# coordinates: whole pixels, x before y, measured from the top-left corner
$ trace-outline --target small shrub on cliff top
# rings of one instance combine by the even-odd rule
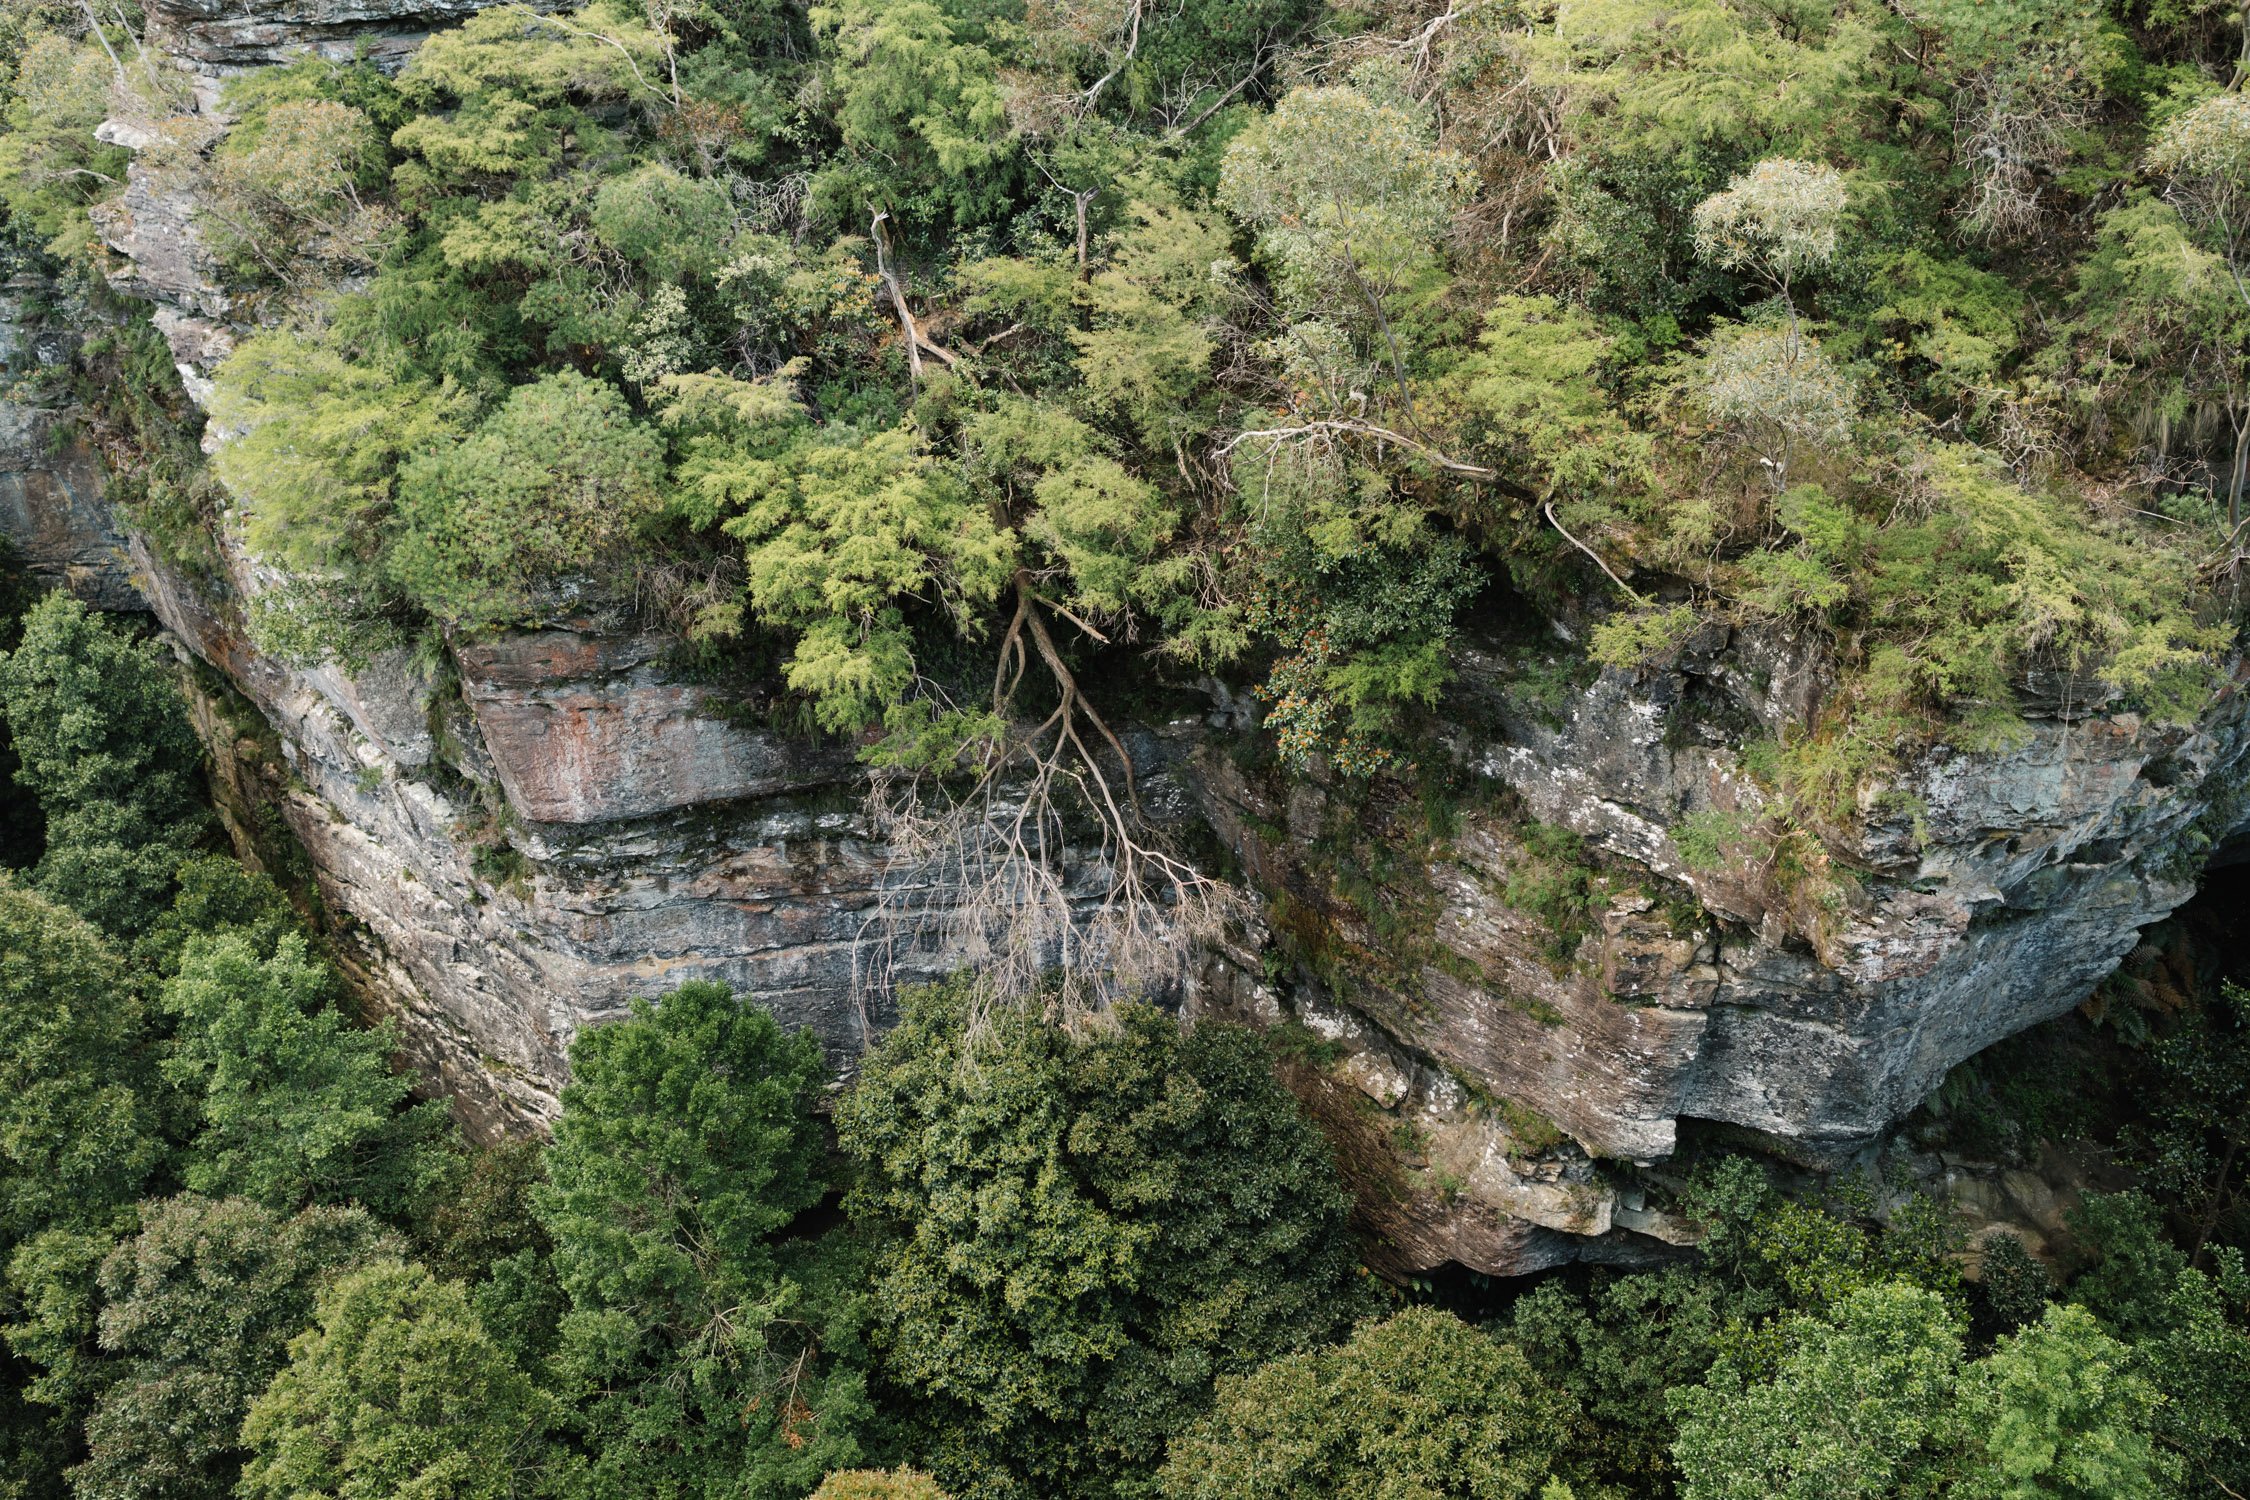
[[[638,523],[653,513],[661,477],[660,446],[654,434],[632,416],[621,393],[608,384],[566,370],[519,389],[468,439],[415,458],[399,474],[399,499],[404,528],[389,565],[396,582],[443,620],[472,627],[520,622],[537,616],[548,590],[574,576],[606,572],[621,565]]]

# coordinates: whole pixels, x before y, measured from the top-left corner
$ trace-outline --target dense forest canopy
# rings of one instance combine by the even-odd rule
[[[0,857],[0,1497],[470,1497],[1000,1500],[2214,1497],[2250,1493],[2250,1206],[2239,1185],[2250,1094],[2250,995],[2211,972],[2192,1004],[1970,1064],[1916,1124],[1931,1146],[2023,1155],[2030,1140],[2100,1138],[2142,1185],[2081,1204],[2066,1265],[1989,1240],[1970,1280],[1943,1212],[1849,1174],[1814,1183],[1714,1149],[1664,1181],[1699,1251],[1507,1289],[1389,1285],[1367,1271],[1328,1141],[1276,1078],[1274,1037],[1122,1002],[1233,913],[1231,894],[1142,817],[1125,725],[1202,677],[1254,688],[1272,767],[1341,784],[1419,778],[1460,649],[1492,631],[1536,632],[1578,671],[1667,662],[1715,620],[1818,641],[1835,681],[1814,718],[1743,750],[1768,847],[1810,862],[1918,747],[2013,745],[2027,676],[2162,722],[2192,720],[2224,681],[2250,524],[2250,11],[2170,0],[1452,0],[662,0],[487,9],[391,60],[312,56],[228,75],[210,112],[138,5],[0,5],[0,204],[8,253],[94,328],[70,370],[124,514],[188,576],[236,581],[259,649],[304,664],[566,620],[657,624],[780,729],[857,748],[892,841],[984,882],[954,938],[974,973],[918,994],[840,1092],[813,1042],[722,985],[685,985],[579,1037],[551,1140],[473,1147],[397,1066],[395,1029],[360,1025],[307,890],[237,864],[208,804],[175,664],[154,642],[59,595],[0,597],[0,717],[13,784]],[[245,334],[192,412],[164,346],[103,284],[126,181],[193,200],[193,229]],[[1070,973],[1049,962],[1084,917],[1042,841],[1062,821],[1094,829],[1111,886]],[[1566,909],[1584,889],[1529,876],[1511,903]],[[1753,835],[1723,819],[1682,838],[1683,855]]]

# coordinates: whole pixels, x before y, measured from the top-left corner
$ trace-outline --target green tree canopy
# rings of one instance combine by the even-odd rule
[[[889,1237],[871,1302],[884,1376],[922,1404],[939,1450],[938,1477],[971,1494],[1101,1495],[1126,1492],[1160,1459],[1164,1443],[1209,1400],[1213,1380],[1340,1333],[1356,1310],[1354,1256],[1343,1229],[1347,1206],[1323,1140],[1274,1080],[1263,1046],[1247,1032],[1210,1022],[1186,1031],[1160,1012],[1129,1004],[1077,1035],[1037,1014],[1003,1010],[973,1024],[964,992],[940,989],[909,1000],[902,1023],[869,1057],[836,1114],[840,1140],[861,1167],[849,1201],[854,1216]]]
[[[268,958],[240,933],[226,933],[192,946],[162,993],[163,1006],[176,1018],[180,1036],[162,1065],[165,1077],[198,1099],[198,1131],[183,1168],[187,1185],[201,1193],[246,1197],[282,1212],[313,1202],[362,1204],[381,1216],[402,1217],[424,1200],[443,1168],[438,1141],[447,1121],[442,1102],[411,1103],[414,1078],[393,1069],[396,1035],[392,1022],[368,1031],[352,1026],[338,1009],[341,996],[334,972],[294,933],[279,940]]]
[[[2048,1307],[2040,1320],[2003,1339],[1993,1353],[1970,1368],[1964,1380],[1963,1405],[1980,1424],[1984,1457],[1974,1478],[1962,1488],[1967,1494],[2021,1500],[2151,1500],[2173,1493],[2174,1461],[2155,1448],[2150,1429],[2159,1398],[2156,1390],[2134,1368],[2130,1349],[2105,1333],[2084,1307]]]
[[[1348,1500],[1365,1495],[1410,1500],[1473,1497],[1477,1500],[1533,1500],[1549,1482],[1575,1415],[1572,1402],[1534,1375],[1519,1351],[1438,1310],[1423,1308],[1364,1324],[1341,1346],[1284,1356],[1249,1374],[1221,1380],[1213,1409],[1172,1442],[1159,1485],[1166,1500],[1219,1500],[1254,1494],[1278,1500]]]
[[[60,1225],[107,1227],[118,1222],[165,1153],[152,1107],[142,1010],[128,969],[86,920],[0,875],[0,1263],[29,1236]]]
[[[178,1197],[148,1207],[138,1234],[119,1245],[101,1265],[99,1334],[108,1379],[86,1424],[87,1458],[69,1475],[74,1492],[91,1500],[221,1500],[233,1494],[243,1456],[239,1440],[244,1415],[286,1361],[288,1343],[311,1316],[316,1285],[381,1253],[396,1254],[401,1246],[361,1210],[315,1206],[288,1217],[246,1200]]]
[[[533,1385],[483,1330],[459,1285],[436,1278],[419,1265],[386,1259],[337,1277],[318,1297],[312,1328],[291,1343],[289,1363],[249,1410],[241,1440],[251,1450],[238,1493],[249,1500],[388,1500],[392,1497],[500,1500],[523,1494],[538,1462],[543,1403]]]
[[[31,883],[115,935],[134,936],[168,904],[176,871],[211,830],[201,798],[201,753],[185,711],[175,670],[153,642],[136,639],[125,627],[60,590],[39,601],[24,617],[20,644],[0,662],[0,712],[5,712],[18,758],[16,782],[38,800],[46,814],[47,846]]]
[[[1843,1300],[1832,1321],[1803,1317],[1788,1325],[1788,1348],[1770,1382],[1755,1379],[1733,1362],[1723,1360],[1707,1385],[1671,1394],[1680,1425],[1675,1453],[1683,1477],[1682,1500],[1802,1500],[1933,1494],[1958,1470],[1971,1437],[1955,1401],[1962,1357],[1962,1329],[1942,1297],[1895,1281],[1862,1288]]]
[[[567,1424],[582,1449],[573,1494],[777,1495],[803,1493],[827,1470],[856,1460],[864,1403],[857,1374],[832,1362],[821,1346],[828,1309],[811,1304],[776,1234],[825,1194],[822,1145],[811,1107],[826,1067],[810,1034],[784,1031],[770,1013],[715,983],[686,983],[658,1003],[636,1002],[630,1019],[583,1031],[571,1047],[572,1077],[534,1204],[553,1246],[553,1272],[569,1300],[551,1370]]]

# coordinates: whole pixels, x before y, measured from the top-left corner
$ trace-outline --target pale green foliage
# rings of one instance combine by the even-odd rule
[[[910,1469],[902,1468],[894,1471],[856,1470],[831,1473],[813,1493],[811,1500],[950,1500],[945,1492],[927,1475]]]
[[[467,439],[412,458],[399,473],[398,494],[402,531],[388,564],[391,578],[443,620],[474,628],[527,621],[551,606],[561,585],[588,576],[597,587],[613,581],[639,525],[655,514],[663,472],[657,435],[633,417],[621,394],[608,384],[566,370],[520,388]]]
[[[1972,1367],[1964,1384],[1964,1401],[1978,1421],[1987,1457],[1978,1474],[1959,1493],[1981,1500],[2153,1500],[2173,1492],[2165,1482],[2175,1465],[2152,1444],[2148,1428],[2158,1400],[2157,1392],[2132,1367],[2132,1351],[2105,1333],[2085,1308],[2049,1306],[2040,1321],[2004,1339],[1989,1357]]]
[[[1753,269],[1784,291],[1805,274],[1826,267],[1835,258],[1839,227],[1847,201],[1843,178],[1833,167],[1783,158],[1765,159],[1697,206],[1694,216],[1697,249],[1710,261],[1728,269]]]
[[[663,48],[640,11],[601,0],[576,11],[545,18],[519,6],[480,11],[455,29],[440,32],[418,48],[401,76],[402,87],[426,97],[437,90],[464,98],[484,89],[504,89],[544,103],[571,96],[589,99],[625,97],[636,83],[635,68],[645,71],[661,62]]]
[[[98,41],[91,36],[72,37],[35,22],[22,37],[15,52],[11,94],[18,113],[17,122],[56,129],[74,126],[90,129],[104,118],[109,110],[114,72]]]
[[[1053,550],[1070,570],[1074,599],[1099,615],[1121,615],[1131,599],[1155,581],[1146,569],[1156,549],[1170,534],[1174,520],[1159,490],[1112,459],[1090,454],[1062,470],[1043,476],[1033,488],[1040,509],[1026,524],[1026,534]]]
[[[1826,611],[1850,597],[1852,570],[1863,565],[1872,543],[1871,527],[1816,485],[1797,485],[1775,498],[1775,520],[1802,539],[1799,546],[1764,549],[1744,559],[1745,585],[1738,596],[1742,605],[1755,613],[1776,617],[1797,613]]]
[[[1848,435],[1857,399],[1849,378],[1828,357],[1820,345],[1791,326],[1757,321],[1720,325],[1705,342],[1690,373],[1692,398],[1711,420],[1737,432],[1772,466],[1777,489],[1782,484],[1797,448],[1807,445],[1839,449]]]
[[[206,191],[197,198],[198,223],[215,253],[240,269],[254,268],[280,282],[302,281],[308,268],[324,271],[370,265],[390,224],[386,215],[362,202],[353,181],[380,146],[369,120],[359,109],[327,100],[288,100],[258,112],[252,122],[229,133],[212,156]]]
[[[1649,441],[1627,425],[1598,380],[1612,347],[1583,308],[1544,297],[1508,296],[1498,299],[1486,315],[1477,353],[1462,362],[1460,400],[1479,424],[1479,435],[1493,450],[1492,461],[1542,494],[1640,487],[1652,479]]]
[[[734,224],[733,208],[725,187],[719,183],[689,178],[660,163],[652,163],[603,183],[595,197],[591,218],[592,229],[603,243],[664,281],[711,274],[725,261]]]
[[[1771,1382],[1757,1381],[1723,1359],[1707,1385],[1671,1395],[1680,1428],[1674,1451],[1683,1474],[1682,1500],[1865,1500],[1930,1493],[1954,1466],[1968,1438],[1956,1406],[1955,1389],[1962,1357],[1962,1333],[1942,1297],[1903,1283],[1883,1283],[1855,1291],[1835,1310],[1833,1322],[1801,1317],[1787,1326],[1788,1347]]]
[[[0,145],[0,190],[13,220],[33,231],[51,252],[66,254],[82,250],[93,236],[82,207],[100,188],[123,178],[128,154],[95,141],[91,132],[111,111],[116,70],[93,36],[73,37],[35,20],[17,37]]]
[[[1261,252],[1274,263],[1293,301],[1302,306],[1357,305],[1371,295],[1382,296],[1434,263],[1438,243],[1474,185],[1473,171],[1463,157],[1433,145],[1431,122],[1403,99],[1377,98],[1352,86],[1295,90],[1231,145],[1222,170],[1218,201],[1258,232]]]
[[[1912,652],[1918,666],[1946,690],[1959,691],[1981,678],[1980,696],[2001,697],[1990,673],[2029,655],[2048,655],[2080,668],[2098,667],[2108,679],[2140,695],[2159,718],[2177,719],[2199,701],[2208,661],[2228,632],[2196,622],[2188,606],[2186,580],[2158,553],[2101,534],[2048,499],[2017,486],[1995,462],[1971,450],[1947,447],[1932,454],[1928,479],[1944,503],[1945,521],[1932,525],[1959,539],[1939,578],[1922,577],[1911,570],[1922,548],[1939,549],[1938,538],[1898,539],[1898,552],[1885,568],[1897,604],[1927,628]]]
[[[1143,200],[1131,206],[1133,224],[1114,241],[1109,261],[1086,289],[1091,326],[1069,331],[1082,384],[1082,400],[1095,412],[1117,411],[1127,417],[1150,444],[1161,450],[1206,427],[1194,397],[1207,376],[1213,346],[1206,324],[1215,296],[1217,270],[1233,265],[1223,220],[1173,205]],[[1029,286],[1017,295],[1036,295]]]
[[[645,391],[648,387],[682,371],[692,360],[693,348],[688,329],[688,309],[685,295],[677,285],[657,286],[632,331],[632,342],[619,351],[620,369],[629,383]]]
[[[219,370],[211,406],[214,420],[239,432],[213,459],[229,490],[244,503],[244,534],[255,552],[277,563],[306,572],[343,569],[372,562],[386,546],[397,466],[407,455],[453,435],[469,413],[462,395],[386,365],[354,359],[329,337],[274,329],[246,340]]]
[[[992,601],[1012,573],[1015,539],[995,524],[958,478],[932,461],[908,429],[815,431],[782,385],[699,375],[665,381],[664,421],[684,442],[686,454],[677,471],[677,505],[706,524],[723,516],[722,530],[745,543],[749,602],[761,620],[794,632],[798,643],[786,671],[789,686],[809,696],[822,726],[842,732],[863,728],[904,697],[915,673],[905,606],[916,599],[957,611]]]
[[[1017,398],[1002,397],[987,411],[963,423],[961,446],[969,470],[993,489],[998,514],[1020,516],[1023,537],[1048,549],[1068,571],[1068,596],[1077,607],[1097,617],[1121,617],[1134,603],[1147,603],[1165,579],[1148,566],[1176,520],[1160,491],[1115,460],[1096,431],[1062,411]]]
[[[1564,92],[1569,112],[1605,153],[1667,155],[1715,145],[1786,150],[1830,130],[1848,129],[1854,111],[1879,102],[1868,73],[1882,33],[1850,8],[1822,6],[1757,9],[1715,0],[1574,0],[1556,8],[1553,26],[1535,31],[1529,53],[1534,79]]]
[[[1537,1378],[1519,1351],[1434,1308],[1421,1308],[1364,1324],[1341,1346],[1282,1357],[1249,1374],[1220,1381],[1213,1409],[1173,1442],[1158,1487],[1165,1500],[1356,1500],[1377,1495],[1389,1500],[1528,1500],[1540,1494],[1565,1446],[1574,1404]]]
[[[2250,99],[2230,91],[2207,98],[2169,124],[2150,147],[2147,157],[2149,165],[2160,172],[2215,180],[2229,185],[2236,191],[2250,190]]]
[[[1630,672],[1648,664],[1663,662],[1679,651],[1702,625],[1702,619],[1692,607],[1682,605],[1620,613],[1594,626],[1589,653],[1598,664]]]
[[[914,190],[944,181],[947,193],[966,199],[980,195],[965,179],[993,162],[1006,147],[1006,94],[992,50],[982,45],[984,28],[934,0],[838,0],[811,8],[812,22],[834,45],[830,85],[842,98],[835,113],[847,153],[877,164],[863,191],[876,202],[894,204]],[[984,8],[963,6],[973,16]]]
[[[589,102],[649,95],[662,64],[664,45],[639,12],[601,0],[574,13],[542,18],[523,6],[498,7],[474,15],[457,29],[437,33],[417,50],[398,82],[408,98],[426,108],[394,133],[393,144],[420,157],[453,179],[525,172],[554,164],[560,158],[565,121],[557,108],[567,101]],[[436,107],[449,98],[460,101],[451,111]]]
[[[1037,260],[1006,256],[993,256],[967,262],[958,268],[956,276],[962,311],[971,315],[1002,314],[1050,336],[1060,336],[1073,328],[1079,285],[1068,264],[1060,260]]]
[[[542,1402],[530,1382],[485,1332],[458,1284],[437,1279],[420,1266],[391,1260],[345,1274],[320,1294],[310,1330],[291,1343],[291,1362],[249,1411],[241,1438],[251,1452],[238,1493],[248,1500],[504,1500],[522,1493],[522,1469],[537,1439]]]

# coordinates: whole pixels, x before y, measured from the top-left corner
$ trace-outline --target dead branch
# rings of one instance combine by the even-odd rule
[[[1106,73],[1080,95],[1076,103],[1076,112],[1082,117],[1092,110],[1104,89],[1130,64],[1137,53],[1145,4],[1145,0],[1130,0],[1128,8],[1128,39],[1124,52]]]
[[[942,968],[975,976],[977,1014],[1058,994],[1065,1016],[1097,1013],[1118,998],[1164,991],[1180,982],[1189,963],[1241,916],[1242,895],[1173,854],[1143,811],[1131,754],[1083,692],[1044,618],[1055,607],[1019,572],[1015,608],[1001,639],[991,702],[1005,728],[950,773],[885,770],[874,778],[867,803],[869,826],[887,844],[885,874],[854,948],[854,969],[863,1000],[891,993],[902,980]],[[1035,724],[1011,714],[1034,659],[1055,691],[1056,705]]]
[[[1629,585],[1596,553],[1567,529],[1556,516],[1553,501],[1544,502],[1542,509],[1546,519],[1574,547],[1586,556],[1623,591],[1638,604],[1645,604],[1648,599]]]
[[[918,386],[922,373],[921,353],[926,352],[938,358],[950,368],[958,364],[958,356],[929,340],[923,335],[907,301],[901,282],[889,263],[887,231],[883,227],[888,219],[887,211],[877,213],[871,222],[871,234],[876,245],[878,277],[882,280],[899,319],[907,352],[910,378]]]

